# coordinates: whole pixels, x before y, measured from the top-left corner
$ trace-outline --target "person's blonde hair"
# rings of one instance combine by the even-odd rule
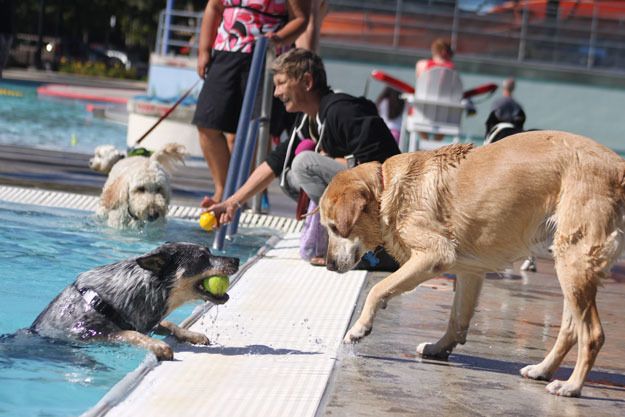
[[[515,89],[515,79],[513,78],[507,78],[509,79],[505,79],[502,83],[502,88],[510,93],[512,93]]]
[[[450,59],[453,57],[454,53],[450,43],[447,39],[443,38],[437,38],[432,42],[431,47],[431,51],[432,55],[438,55],[445,59]]]
[[[301,80],[306,73],[310,73],[313,80],[313,91],[324,91],[328,89],[327,78],[323,62],[319,56],[313,52],[302,48],[294,48],[276,58],[272,66],[272,70],[277,74],[284,74],[288,77],[297,80]]]

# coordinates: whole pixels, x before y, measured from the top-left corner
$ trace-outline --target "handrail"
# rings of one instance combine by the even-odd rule
[[[227,176],[224,192],[224,198],[228,198],[236,191],[236,187],[240,180],[248,175],[250,170],[251,156],[248,161],[244,161],[245,148],[251,144],[246,143],[249,136],[250,125],[252,124],[251,120],[258,88],[260,76],[265,59],[268,41],[267,37],[260,37],[256,41],[240,115],[237,127],[234,148],[230,161]],[[222,250],[226,234],[226,228],[222,226],[216,231],[212,249],[218,250]],[[232,223],[238,222],[238,216],[236,216]],[[236,232],[236,224],[231,228]],[[253,124],[257,127],[257,122]],[[255,136],[253,141],[255,145]]]
[[[251,161],[255,150],[259,131],[259,119],[254,119],[250,121],[250,126],[247,137],[246,144],[241,161],[241,169],[237,178],[235,189],[239,189],[247,179],[249,175],[251,165]],[[231,239],[237,232],[241,211],[239,208],[236,212],[234,217],[228,226],[226,238]]]
[[[266,57],[261,110],[259,122],[259,129],[258,144],[256,152],[256,166],[261,165],[266,157],[269,144],[270,130],[270,124],[272,109],[273,83],[271,66],[275,56],[275,52],[274,48],[269,48]],[[261,213],[261,194],[256,194],[252,200],[252,211],[256,213]]]

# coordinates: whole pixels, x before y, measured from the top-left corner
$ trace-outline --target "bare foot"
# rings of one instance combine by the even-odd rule
[[[323,267],[327,265],[326,264],[325,257],[314,257],[310,259],[310,264],[314,266],[319,266]]]

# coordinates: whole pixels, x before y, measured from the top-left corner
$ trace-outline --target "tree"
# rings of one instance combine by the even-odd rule
[[[50,36],[61,38],[64,42],[88,44],[93,43],[105,44],[108,39],[112,47],[132,51],[141,55],[143,59],[147,59],[149,52],[154,48],[158,23],[159,13],[165,8],[166,0],[45,0],[43,12],[42,31],[44,36]],[[37,34],[38,15],[40,0],[19,0],[16,6],[16,25],[18,33]],[[185,2],[178,0],[176,6],[181,9],[185,5],[192,5],[193,10],[202,10],[207,1],[194,0]],[[110,19],[112,15],[116,16],[116,27],[111,31],[110,24]]]

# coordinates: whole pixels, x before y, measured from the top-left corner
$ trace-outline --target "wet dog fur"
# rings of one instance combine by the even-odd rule
[[[104,174],[108,174],[116,163],[125,158],[125,154],[117,149],[112,145],[101,145],[95,148],[94,155],[89,161],[89,167],[94,171]]]
[[[181,328],[163,319],[176,308],[191,300],[202,300],[221,305],[229,300],[227,294],[218,298],[203,289],[202,279],[215,275],[231,275],[237,271],[240,261],[236,258],[215,256],[205,247],[190,243],[167,243],[142,256],[98,267],[80,274],[74,283],[66,287],[46,308],[31,325],[30,330],[42,336],[56,339],[107,342],[126,342],[146,348],[153,352],[159,360],[172,360],[173,352],[168,343],[146,336],[149,332],[154,331],[159,334],[171,334],[178,340],[197,344],[208,345],[210,340],[204,335]],[[94,293],[102,302],[93,298]]]
[[[556,271],[564,296],[562,323],[554,346],[541,363],[521,368],[522,377],[549,381],[571,348],[578,343],[577,363],[568,381],[553,380],[545,387],[552,395],[579,396],[587,376],[604,341],[604,335],[596,305],[597,288],[623,250],[625,223],[625,161],[609,149],[587,138],[559,131],[537,131],[517,134],[497,143],[475,149],[470,145],[451,145],[435,151],[402,154],[388,159],[384,164],[368,163],[339,173],[328,186],[320,202],[321,222],[329,231],[327,268],[343,273],[353,267],[365,252],[381,245],[401,264],[401,268],[375,285],[368,294],[360,316],[345,337],[344,342],[353,344],[371,331],[376,311],[391,298],[413,289],[421,283],[445,272],[458,275],[448,330],[438,342],[419,344],[416,352],[422,356],[446,359],[457,344],[464,344],[486,272],[500,271],[514,261],[521,260],[546,242],[551,242]]]
[[[96,215],[105,220],[110,227],[121,229],[129,228],[133,229],[140,228],[149,223],[156,224],[163,224],[166,218],[171,197],[170,177],[176,162],[182,162],[186,152],[184,146],[172,143],[166,145],[161,149],[155,152],[149,157],[135,156],[122,159],[113,166],[104,185]]]

